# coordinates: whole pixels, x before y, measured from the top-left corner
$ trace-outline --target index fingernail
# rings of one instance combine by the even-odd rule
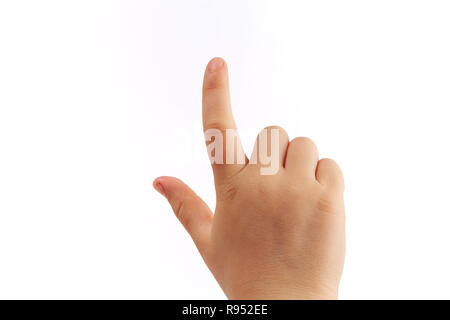
[[[220,58],[214,58],[208,63],[208,67],[207,68],[209,72],[214,72],[218,70],[223,67],[224,63],[224,60]]]

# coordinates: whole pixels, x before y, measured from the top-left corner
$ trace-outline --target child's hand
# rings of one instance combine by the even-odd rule
[[[326,159],[318,160],[318,152],[314,143],[306,138],[296,138],[289,141],[286,131],[277,127],[269,127],[269,133],[278,131],[277,142],[269,144],[270,153],[279,157],[280,169],[274,174],[261,174],[261,162],[256,150],[250,161],[246,157],[243,163],[225,164],[213,164],[217,201],[215,213],[188,187],[178,179],[169,177],[156,178],[154,187],[167,198],[178,218],[190,234],[204,260],[228,297],[234,299],[337,299],[338,287],[344,263],[345,243],[343,192],[344,188],[343,177],[339,168],[333,160]],[[223,59],[215,58],[209,63],[204,77],[203,98],[203,130],[218,129],[222,131],[235,128],[230,103],[227,68]],[[237,150],[242,147],[238,141]],[[224,150],[223,159],[227,156]]]

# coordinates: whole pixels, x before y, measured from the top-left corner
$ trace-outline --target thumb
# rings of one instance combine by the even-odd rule
[[[173,177],[160,177],[154,180],[153,186],[156,190],[166,197],[172,208],[176,216],[190,235],[202,256],[207,248],[209,243],[209,239],[213,216],[211,211],[204,201],[200,198],[186,185],[180,180]]]

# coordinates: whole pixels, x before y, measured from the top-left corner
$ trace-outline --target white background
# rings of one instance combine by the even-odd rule
[[[0,298],[225,298],[165,200],[152,189],[152,180],[159,175],[174,175],[184,180],[214,208],[214,194],[212,176],[203,142],[201,123],[201,84],[204,66],[213,56],[223,56],[229,64],[234,113],[248,152],[261,128],[275,124],[284,127],[291,136],[308,136],[316,141],[321,156],[337,159],[346,178],[347,254],[340,298],[450,298],[450,187],[449,114],[450,102],[450,1],[381,0],[373,1],[206,1],[0,1]]]

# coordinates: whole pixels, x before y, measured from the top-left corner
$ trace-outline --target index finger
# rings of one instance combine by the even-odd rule
[[[248,161],[243,150],[231,109],[228,74],[227,66],[224,60],[220,58],[214,58],[208,64],[205,72],[203,84],[202,114],[203,116],[203,126],[207,141],[215,147],[214,157],[216,161],[212,164],[215,178],[220,178],[232,175],[238,172],[245,166]],[[216,135],[220,133],[222,144],[220,147],[219,139]],[[239,155],[243,155],[245,159],[239,159]],[[233,151],[235,157],[231,157],[231,151]],[[211,136],[215,136],[213,142]],[[216,149],[221,148],[221,150]]]

